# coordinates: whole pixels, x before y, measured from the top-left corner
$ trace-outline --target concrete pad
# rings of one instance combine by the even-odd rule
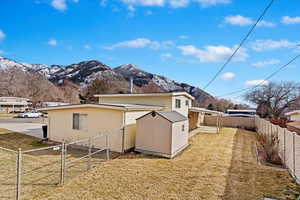
[[[17,132],[27,134],[25,135],[33,136],[38,138],[42,138],[42,128],[43,124],[27,123],[0,123],[0,128],[2,128]]]

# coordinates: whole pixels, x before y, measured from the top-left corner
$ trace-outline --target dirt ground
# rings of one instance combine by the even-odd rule
[[[295,191],[300,191],[300,187],[294,184],[292,180],[286,171],[263,166],[257,164],[253,149],[253,145],[256,140],[255,133],[241,130],[227,128],[222,130],[220,134],[199,134],[193,137],[189,141],[191,145],[182,153],[174,159],[166,159],[132,153],[121,156],[117,159],[111,160],[102,164],[102,166],[80,176],[61,187],[58,187],[35,198],[39,199],[55,200],[59,199],[64,200],[73,200],[77,199],[88,200],[114,199],[131,200],[147,200],[170,199],[174,200],[203,199],[246,200],[261,199],[265,196],[280,199],[296,199]]]

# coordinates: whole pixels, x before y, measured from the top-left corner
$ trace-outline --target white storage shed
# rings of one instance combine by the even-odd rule
[[[169,158],[173,158],[175,156],[181,151],[188,146],[188,133],[189,127],[188,118],[181,114],[175,111],[159,112],[161,111],[153,111],[137,119],[137,127],[136,138],[135,151],[147,154],[155,155]]]

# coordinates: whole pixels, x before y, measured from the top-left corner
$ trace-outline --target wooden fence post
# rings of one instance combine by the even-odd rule
[[[22,152],[21,148],[18,149],[17,160],[17,182],[16,187],[17,185],[16,192],[16,200],[20,200],[21,198],[21,178],[22,172],[21,174],[22,168]]]
[[[283,144],[284,148],[283,146],[284,150],[284,165],[286,162],[286,127],[284,130],[284,146]]]

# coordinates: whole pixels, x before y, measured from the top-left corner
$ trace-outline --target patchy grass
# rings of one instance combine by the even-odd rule
[[[23,200],[38,198],[40,195],[47,194],[55,189],[60,182],[61,156],[61,149],[55,150],[51,148],[50,149],[29,153],[22,153],[22,168],[21,191],[21,195]],[[16,162],[17,154],[15,153],[0,150],[0,200],[15,199],[16,191]],[[41,144],[40,139],[22,134],[3,129],[0,129],[0,146],[14,150],[21,148],[25,150],[33,149],[50,146],[48,144],[42,143]],[[87,171],[87,159],[84,159],[78,162],[75,162],[73,166],[67,166],[66,171],[66,181],[69,181],[75,177]],[[68,149],[67,162],[78,158],[87,154],[87,152],[77,151]],[[104,155],[98,154],[91,159],[91,167],[100,166],[103,161]]]
[[[180,155],[173,159],[166,159],[131,153],[121,156],[117,159],[106,162],[100,167],[75,179],[75,180],[59,188],[56,188],[53,192],[40,196],[35,199],[41,199],[54,200],[58,199],[67,200],[80,199],[99,200],[103,199],[107,200],[114,199],[135,200],[145,199],[149,200],[166,199],[178,200],[195,199],[226,199],[230,200],[241,199],[260,199],[264,196],[268,196],[283,199],[296,198],[292,190],[300,190],[299,186],[293,183],[292,180],[286,171],[265,167],[257,164],[253,151],[253,144],[256,140],[255,132],[244,131],[226,128],[222,130],[220,134],[200,134],[195,136],[190,139],[190,147]]]

